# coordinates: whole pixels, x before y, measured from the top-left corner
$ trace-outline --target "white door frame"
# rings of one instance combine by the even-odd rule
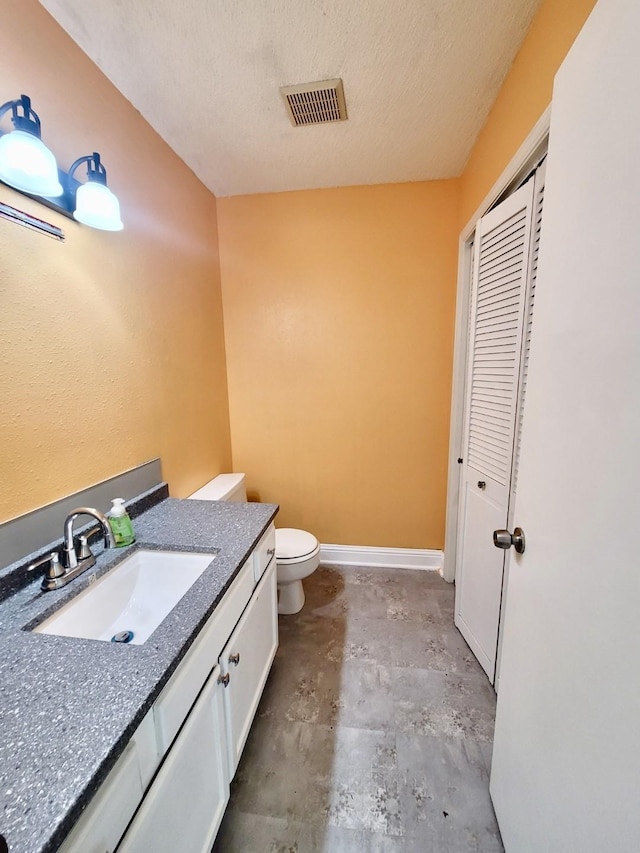
[[[466,382],[469,308],[472,262],[472,242],[478,220],[507,192],[515,188],[528,173],[546,148],[550,123],[551,107],[549,104],[496,182],[461,232],[459,242],[454,352],[449,445],[449,453],[443,579],[451,583],[455,578],[459,500],[460,466],[457,461],[462,452],[464,429],[465,388]]]

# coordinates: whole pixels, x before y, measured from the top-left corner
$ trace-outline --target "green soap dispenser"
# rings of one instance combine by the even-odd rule
[[[112,500],[112,506],[109,515],[109,521],[115,540],[116,547],[122,547],[130,545],[135,541],[135,537],[131,520],[124,507],[124,499],[117,498]]]

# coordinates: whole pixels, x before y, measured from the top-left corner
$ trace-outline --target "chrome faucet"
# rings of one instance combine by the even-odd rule
[[[88,542],[89,534],[79,536],[77,547],[74,541],[73,530],[74,520],[81,515],[88,515],[94,517],[100,524],[104,539],[104,548],[115,548],[115,540],[107,517],[96,509],[89,507],[80,507],[71,511],[64,521],[64,534],[63,547],[61,553],[54,551],[29,566],[27,571],[32,571],[42,565],[48,564],[42,582],[42,589],[46,591],[57,589],[64,586],[80,574],[95,564],[96,560],[89,547]]]
[[[64,526],[63,559],[64,567],[69,570],[79,567],[79,561],[91,559],[93,564],[95,559],[89,550],[85,537],[80,537],[79,549],[77,552],[73,538],[73,527],[75,519],[81,515],[88,515],[94,517],[100,524],[104,539],[104,548],[115,548],[115,541],[107,517],[95,508],[87,507],[80,507],[73,510],[65,519]]]

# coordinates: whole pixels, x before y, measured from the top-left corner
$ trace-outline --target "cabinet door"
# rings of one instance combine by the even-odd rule
[[[252,565],[250,558],[245,563],[223,600],[217,607],[156,701],[153,710],[157,734],[159,750],[161,757],[167,752],[187,716],[212,668],[216,665],[220,652],[241,616],[254,590]]]
[[[59,849],[58,853],[107,853],[115,849],[142,798],[144,789],[150,780],[157,765],[157,756],[152,714],[148,713],[111,771]]]
[[[105,783],[60,848],[61,853],[110,853],[116,846],[143,793],[137,759],[135,742],[132,740],[125,749],[117,764]]]
[[[274,559],[263,577],[220,658],[220,665],[224,678],[228,677],[224,692],[228,741],[230,778],[233,778],[242,751],[278,645],[276,563]]]
[[[118,849],[118,853],[206,853],[211,848],[229,797],[229,783],[225,742],[224,711],[222,696],[222,685],[217,682],[221,670],[216,665]]]

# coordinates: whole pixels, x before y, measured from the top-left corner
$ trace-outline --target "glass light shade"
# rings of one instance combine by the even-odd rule
[[[103,184],[96,181],[88,181],[78,187],[76,194],[76,209],[73,215],[75,219],[86,225],[103,230],[118,231],[123,229],[123,224],[120,217],[120,207],[117,197]]]
[[[9,185],[21,191],[53,199],[63,194],[63,188],[58,179],[58,171],[55,157],[37,136],[22,130],[15,130],[0,137],[0,179]]]

